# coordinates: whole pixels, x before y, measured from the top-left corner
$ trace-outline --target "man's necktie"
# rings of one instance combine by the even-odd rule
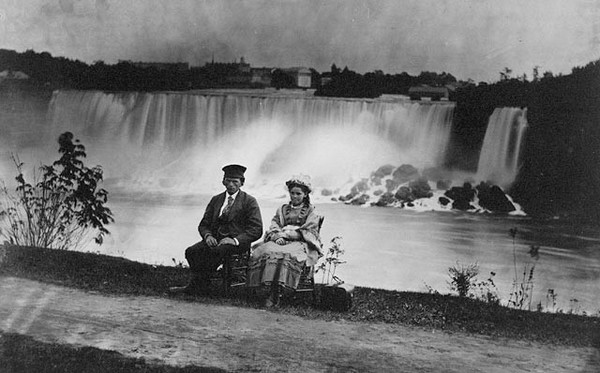
[[[227,204],[222,213],[221,216],[224,216],[228,214],[233,204],[234,200],[231,196],[229,196],[227,202]]]

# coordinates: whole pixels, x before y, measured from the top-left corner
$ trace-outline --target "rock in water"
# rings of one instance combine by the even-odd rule
[[[410,182],[409,186],[413,195],[415,199],[425,198],[429,198],[433,196],[433,193],[431,192],[431,188],[426,178],[420,178]]]
[[[401,184],[411,180],[413,180],[419,177],[418,171],[413,165],[404,164],[399,167],[394,171],[392,175],[394,180],[399,184]]]
[[[476,192],[469,183],[464,183],[462,187],[452,187],[450,190],[446,191],[444,195],[454,201],[451,208],[465,211],[474,208],[470,203],[474,199]]]
[[[388,206],[398,201],[394,196],[394,193],[389,192],[385,192],[387,193],[382,194],[378,201],[373,205],[380,206]]]
[[[490,185],[482,182],[476,187],[479,200],[479,204],[481,207],[493,212],[507,213],[517,210],[500,187],[495,185]]]

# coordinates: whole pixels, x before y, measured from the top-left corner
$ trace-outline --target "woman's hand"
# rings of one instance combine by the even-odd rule
[[[274,241],[279,245],[284,245],[286,244],[286,240],[283,238],[278,238]]]
[[[285,231],[285,238],[289,240],[296,241],[302,240],[302,237],[300,233],[296,230]]]

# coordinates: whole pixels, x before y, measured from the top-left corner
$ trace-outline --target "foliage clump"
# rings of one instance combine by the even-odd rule
[[[334,283],[338,285],[344,283],[336,274],[337,266],[347,262],[342,260],[339,257],[345,253],[341,246],[341,242],[342,238],[338,236],[332,238],[330,242],[331,246],[328,248],[324,259],[321,263],[316,269],[316,272],[322,272],[322,282],[326,284],[330,284]]]
[[[479,267],[477,263],[465,265],[458,263],[456,265],[448,268],[448,272],[450,279],[449,283],[450,289],[457,292],[460,297],[468,297],[492,304],[499,304],[499,298],[497,289],[493,279],[495,275],[495,272],[490,272],[490,276],[488,279],[478,282],[477,277],[479,274]]]
[[[451,289],[457,292],[460,297],[464,297],[467,296],[472,285],[472,282],[476,277],[479,273],[479,269],[477,264],[462,265],[457,262],[457,266],[449,267],[449,276],[451,280],[449,284]]]
[[[34,170],[33,183],[28,182],[23,173],[23,164],[16,155],[12,155],[17,171],[15,192],[11,192],[4,183],[0,189],[0,236],[12,245],[42,247],[58,249],[70,249],[75,248],[92,238],[98,244],[102,244],[104,236],[110,232],[104,227],[114,221],[111,210],[107,207],[108,192],[100,186],[103,176],[102,168],[98,166],[90,168],[85,165],[82,159],[86,157],[85,147],[69,132],[64,132],[58,138],[60,158],[51,165],[42,165],[37,174]]]
[[[500,304],[500,299],[498,295],[498,291],[493,279],[496,274],[495,272],[490,272],[490,277],[483,281],[476,281],[479,274],[479,267],[477,263],[462,266],[458,261],[456,265],[448,268],[448,272],[450,279],[448,283],[452,291],[456,291],[459,297],[468,297],[488,303],[495,304]],[[512,228],[508,231],[512,238],[513,248],[513,259],[514,275],[512,283],[512,289],[507,304],[510,307],[521,310],[532,310],[531,306],[534,286],[534,275],[536,263],[539,258],[540,246],[530,245],[528,253],[531,260],[524,262],[523,267],[522,274],[520,275],[517,262],[517,251],[515,241],[518,232],[518,228]],[[556,294],[553,289],[548,289],[547,299],[546,304],[551,303],[553,310],[556,305]],[[429,293],[438,293],[433,289],[428,287]],[[542,310],[541,302],[537,307],[538,311]]]

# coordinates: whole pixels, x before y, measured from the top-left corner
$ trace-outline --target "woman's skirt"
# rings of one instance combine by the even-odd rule
[[[270,241],[262,244],[253,250],[249,263],[249,268],[247,280],[247,286],[253,287],[266,286],[276,283],[290,289],[296,289],[299,283],[301,274],[306,262],[307,256],[307,243],[296,241],[283,245],[276,244],[275,242]]]

